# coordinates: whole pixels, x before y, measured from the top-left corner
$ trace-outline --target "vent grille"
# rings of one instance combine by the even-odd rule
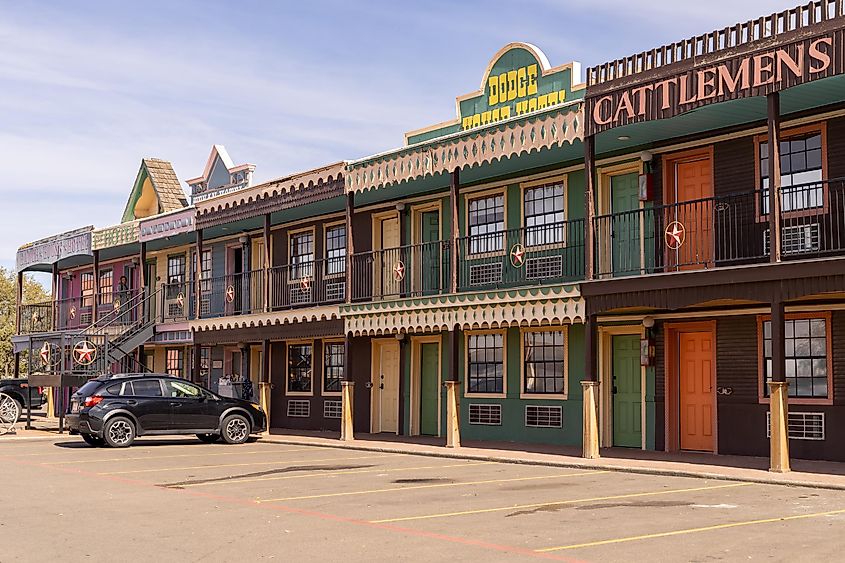
[[[502,281],[502,262],[495,262],[491,263],[470,266],[470,272],[469,281],[470,285],[485,285],[499,283]]]
[[[498,404],[475,404],[471,403],[469,406],[469,423],[479,425],[502,425],[502,407]]]
[[[563,272],[563,259],[559,254],[554,256],[548,256],[532,258],[526,261],[526,279],[532,279],[555,278],[561,277]]]
[[[333,400],[331,401],[324,401],[324,410],[323,414],[324,418],[340,419],[342,415],[342,402]]]
[[[85,313],[81,313],[80,316],[80,320],[81,324],[86,325],[91,324],[92,320],[92,314],[91,312],[87,312]]]
[[[562,428],[562,407],[558,406],[551,406],[529,405],[525,407],[525,427],[548,428]]]
[[[824,413],[802,412],[788,412],[788,433],[790,439],[802,440],[825,441],[825,417]],[[771,412],[767,412],[767,437],[771,437]]]
[[[305,418],[310,417],[310,400],[289,400],[287,404],[287,417],[296,417]]]
[[[814,252],[820,250],[820,230],[818,222],[813,224],[794,226],[782,227],[782,238],[781,243],[783,255],[794,255],[809,252]],[[769,253],[770,243],[769,235],[770,231],[767,229],[764,233],[764,250],[767,255]]]
[[[331,301],[341,301],[345,299],[345,282],[335,282],[326,284],[326,300]]]

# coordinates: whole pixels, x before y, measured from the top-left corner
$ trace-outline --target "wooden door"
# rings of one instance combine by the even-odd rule
[[[376,428],[377,432],[387,432],[398,433],[399,381],[400,364],[399,359],[400,342],[393,340],[386,340],[378,344],[378,368],[375,377],[374,388],[377,392],[378,416]]]
[[[667,218],[665,235],[669,249],[668,264],[676,269],[697,269],[712,267],[714,254],[713,245],[713,203],[712,199],[713,195],[712,174],[712,160],[708,157],[700,159],[675,163],[675,179],[673,203],[679,204],[669,209],[670,213]],[[683,230],[683,241],[675,250],[670,246],[678,244],[677,239],[672,240],[673,235],[669,231],[674,232],[673,222],[678,222]]]
[[[620,335],[612,337],[613,402],[613,445],[618,446],[638,448],[642,446],[642,407],[640,353],[639,345],[641,338],[637,335]]]
[[[611,177],[610,189],[611,193],[612,235],[612,264],[614,276],[639,274],[641,269],[640,260],[640,241],[641,215],[639,211],[639,191],[638,174],[631,173]]]
[[[398,264],[402,259],[399,248],[401,243],[399,220],[398,216],[378,219],[376,232],[377,244],[373,263],[374,271],[373,278],[375,282],[375,296],[399,297],[401,288],[401,280],[397,279],[396,268]],[[403,262],[403,267],[408,265]]]
[[[678,376],[680,449],[710,452],[715,452],[714,413],[714,395],[713,390],[715,375],[715,367],[713,363],[713,350],[714,340],[712,332],[681,332],[678,336]]]
[[[438,435],[439,395],[439,344],[433,342],[429,343],[421,343],[420,348],[420,434],[434,436]]]

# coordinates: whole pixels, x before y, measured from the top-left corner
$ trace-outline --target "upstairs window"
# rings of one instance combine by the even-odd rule
[[[502,251],[504,247],[504,232],[505,228],[504,209],[504,195],[502,193],[479,198],[469,199],[468,208],[469,254],[477,254]]]
[[[314,235],[312,231],[308,231],[290,235],[290,261],[291,279],[300,279],[312,276],[314,257]]]
[[[94,276],[93,272],[83,272],[80,277],[81,285],[82,306],[89,307],[93,305],[94,299]]]
[[[782,202],[782,212],[790,212],[821,208],[824,204],[824,186],[822,182],[824,178],[823,162],[824,142],[822,129],[792,134],[788,131],[784,132],[780,144]],[[770,155],[768,141],[764,139],[759,142],[759,152],[760,184],[762,188],[761,200],[761,208],[764,215],[769,213]]]
[[[560,244],[564,242],[564,227],[565,216],[564,187],[562,183],[555,183],[534,187],[526,188],[523,193],[523,200],[525,235],[525,246],[535,246],[553,244]]]
[[[346,267],[346,229],[345,225],[335,225],[337,226],[328,227],[325,232],[326,264],[326,273],[330,275],[337,274],[344,274]]]
[[[109,269],[107,270],[101,270],[99,276],[100,305],[113,304],[113,271]]]

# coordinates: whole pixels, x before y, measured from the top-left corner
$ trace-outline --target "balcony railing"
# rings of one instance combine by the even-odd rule
[[[459,291],[467,291],[537,285],[546,285],[582,280],[584,275],[584,219],[577,219],[563,222],[532,226],[486,234],[458,238]]]
[[[343,302],[346,298],[346,285],[345,258],[306,261],[270,268],[270,309],[274,311],[294,308]]]
[[[264,272],[260,270],[241,273],[200,280],[200,317],[217,317],[248,314],[264,311]]]
[[[48,332],[52,331],[54,322],[53,315],[53,306],[52,302],[40,302],[42,303],[24,304],[20,305],[20,334],[30,334]]]
[[[352,258],[352,301],[380,300],[441,294],[449,291],[451,282],[450,241],[433,241],[424,243],[355,254]]]
[[[594,262],[596,276],[625,276],[750,264],[769,261],[769,190],[755,190],[671,204],[649,205],[640,209],[595,217]],[[781,189],[781,247],[783,260],[819,257],[845,251],[845,182],[838,180],[790,186]]]

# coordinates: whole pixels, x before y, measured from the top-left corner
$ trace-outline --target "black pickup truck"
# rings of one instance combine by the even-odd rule
[[[32,408],[36,409],[42,406],[45,402],[45,397],[42,389],[35,387],[29,389],[26,379],[11,379],[0,378],[0,392],[9,396],[17,403],[17,407],[18,416],[21,416],[26,408],[31,395]]]

